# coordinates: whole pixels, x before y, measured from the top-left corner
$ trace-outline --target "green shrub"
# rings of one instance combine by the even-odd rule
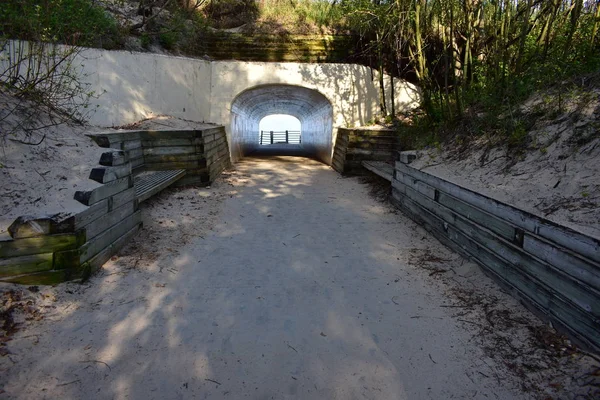
[[[158,36],[158,40],[161,46],[168,50],[172,50],[175,48],[180,36],[178,32],[172,31],[167,31],[165,32],[161,32]]]
[[[3,0],[0,4],[0,34],[8,38],[60,43],[82,46],[94,46],[101,47],[105,45],[111,47],[119,35],[116,21],[99,6],[88,0]]]
[[[146,33],[145,33],[140,36],[140,43],[142,47],[142,48],[147,49],[150,47],[152,40],[150,36]]]

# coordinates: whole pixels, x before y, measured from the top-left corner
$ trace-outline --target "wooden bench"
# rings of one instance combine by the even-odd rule
[[[77,191],[73,198],[88,207],[80,212],[33,216],[21,216],[10,225],[7,235],[0,235],[0,281],[30,285],[53,284],[68,280],[85,279],[101,266],[138,232],[142,225],[142,217],[138,204],[171,185],[183,186],[188,185],[204,186],[215,180],[222,171],[230,165],[229,151],[224,126],[209,126],[205,129],[193,130],[149,131],[128,131],[90,135],[99,146],[110,149],[100,157],[99,166],[92,169],[89,178],[101,184],[91,190]]]
[[[143,202],[185,176],[187,170],[167,170],[165,171],[146,171],[141,173],[134,177],[135,196],[139,203]]]
[[[394,174],[394,166],[386,162],[380,161],[363,161],[362,163],[363,167],[386,180],[391,182],[393,178]]]

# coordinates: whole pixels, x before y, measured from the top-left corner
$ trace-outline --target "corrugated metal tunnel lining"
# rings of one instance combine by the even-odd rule
[[[235,98],[231,106],[231,131],[230,146],[234,160],[257,151],[259,147],[258,135],[260,120],[266,116],[274,114],[288,114],[299,119],[302,126],[302,143],[301,147],[305,155],[316,158],[327,164],[331,163],[333,109],[329,100],[318,91],[298,86],[276,84],[278,85],[265,85],[246,90]]]

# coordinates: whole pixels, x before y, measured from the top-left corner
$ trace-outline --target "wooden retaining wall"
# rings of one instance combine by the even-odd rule
[[[332,166],[336,171],[342,174],[364,174],[365,170],[362,166],[362,161],[385,161],[390,162],[395,160],[397,152],[399,148],[396,131],[392,129],[383,129],[379,130],[371,129],[360,129],[338,128],[338,132],[335,145]]]
[[[349,35],[255,35],[217,31],[207,31],[197,44],[199,52],[217,60],[228,60],[278,62],[313,62],[346,63],[358,61],[357,53],[358,43],[357,37]]]
[[[186,169],[186,176],[177,183],[188,185],[209,185],[230,163],[229,152],[224,127],[217,127],[201,130],[175,131],[133,131],[91,135],[98,145],[112,149],[102,154],[99,167],[91,169],[90,178],[104,185],[90,191],[77,191],[74,198],[89,208],[75,215],[62,214],[40,217],[18,217],[9,229],[10,237],[0,237],[0,281],[24,284],[54,284],[69,280],[84,279],[101,266],[141,228],[142,222],[134,186],[134,175],[145,170],[165,170]]]
[[[132,163],[132,167],[136,173],[142,171],[175,170],[179,169],[186,170],[186,176],[176,183],[180,185],[208,185],[226,168],[231,165],[228,146],[224,127],[218,127],[195,130],[152,131],[148,130],[89,135],[102,147],[119,149],[124,153],[123,158]]]
[[[486,271],[539,314],[548,319],[580,343],[596,351],[600,350],[600,240],[586,235],[415,169],[401,162],[397,162],[392,183],[393,202],[408,215],[437,237],[444,244],[481,265]]]
[[[105,184],[91,191],[76,192],[75,198],[89,207],[85,210],[74,215],[58,214],[46,217],[19,217],[9,228],[12,237],[0,241],[0,281],[34,285],[56,284],[68,280],[85,279],[102,265],[142,227],[141,215],[135,195],[131,165],[127,163],[116,167],[107,167],[102,174],[98,176],[98,169],[94,169],[90,176]]]

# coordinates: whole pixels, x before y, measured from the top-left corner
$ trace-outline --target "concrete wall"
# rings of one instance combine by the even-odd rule
[[[366,124],[379,113],[379,88],[377,72],[361,65],[349,64],[315,64],[293,63],[274,63],[221,61],[212,63],[211,106],[210,121],[226,126],[232,147],[232,155],[235,160],[241,152],[236,146],[235,138],[231,137],[232,130],[238,129],[241,122],[238,117],[232,119],[231,107],[237,96],[250,88],[255,88],[268,85],[292,85],[314,90],[320,93],[330,102],[332,109],[332,134],[329,140],[327,157],[317,155],[326,162],[330,161],[338,127],[353,127]],[[395,80],[396,106],[399,111],[413,108],[419,104],[420,97],[416,86],[401,80]],[[387,104],[391,106],[390,91],[391,77],[385,76]],[[310,125],[310,129],[317,128],[316,125]],[[303,137],[307,127],[303,126]]]
[[[98,97],[91,100],[88,116],[90,124],[107,127],[122,125],[160,114],[166,114],[192,120],[210,122],[225,126],[234,158],[244,153],[234,149],[243,149],[243,145],[232,139],[232,127],[259,130],[251,123],[232,116],[232,104],[238,96],[249,89],[267,85],[287,85],[318,91],[330,104],[319,118],[315,117],[303,127],[308,137],[312,136],[315,140],[313,144],[326,139],[328,155],[320,158],[327,162],[330,158],[338,127],[353,127],[365,124],[379,112],[378,73],[364,66],[348,64],[273,63],[225,61],[213,62],[190,58],[176,57],[157,54],[86,49],[79,53],[72,64],[80,69],[83,80]],[[396,80],[396,108],[400,110],[415,107],[419,102],[419,92],[414,86],[404,81]],[[386,94],[389,108],[391,79],[386,75]],[[321,143],[316,146],[323,151],[325,144]],[[323,128],[319,120],[330,126]],[[23,42],[10,42],[16,45]],[[2,56],[0,64],[5,62]]]
[[[94,49],[88,49],[81,53],[78,62],[83,66],[82,71],[84,80],[99,97],[91,101],[90,123],[99,126],[118,126],[156,115],[165,114],[198,121],[208,121],[210,113],[210,95],[211,63],[202,60],[145,53],[135,53],[120,51],[110,51]]]

